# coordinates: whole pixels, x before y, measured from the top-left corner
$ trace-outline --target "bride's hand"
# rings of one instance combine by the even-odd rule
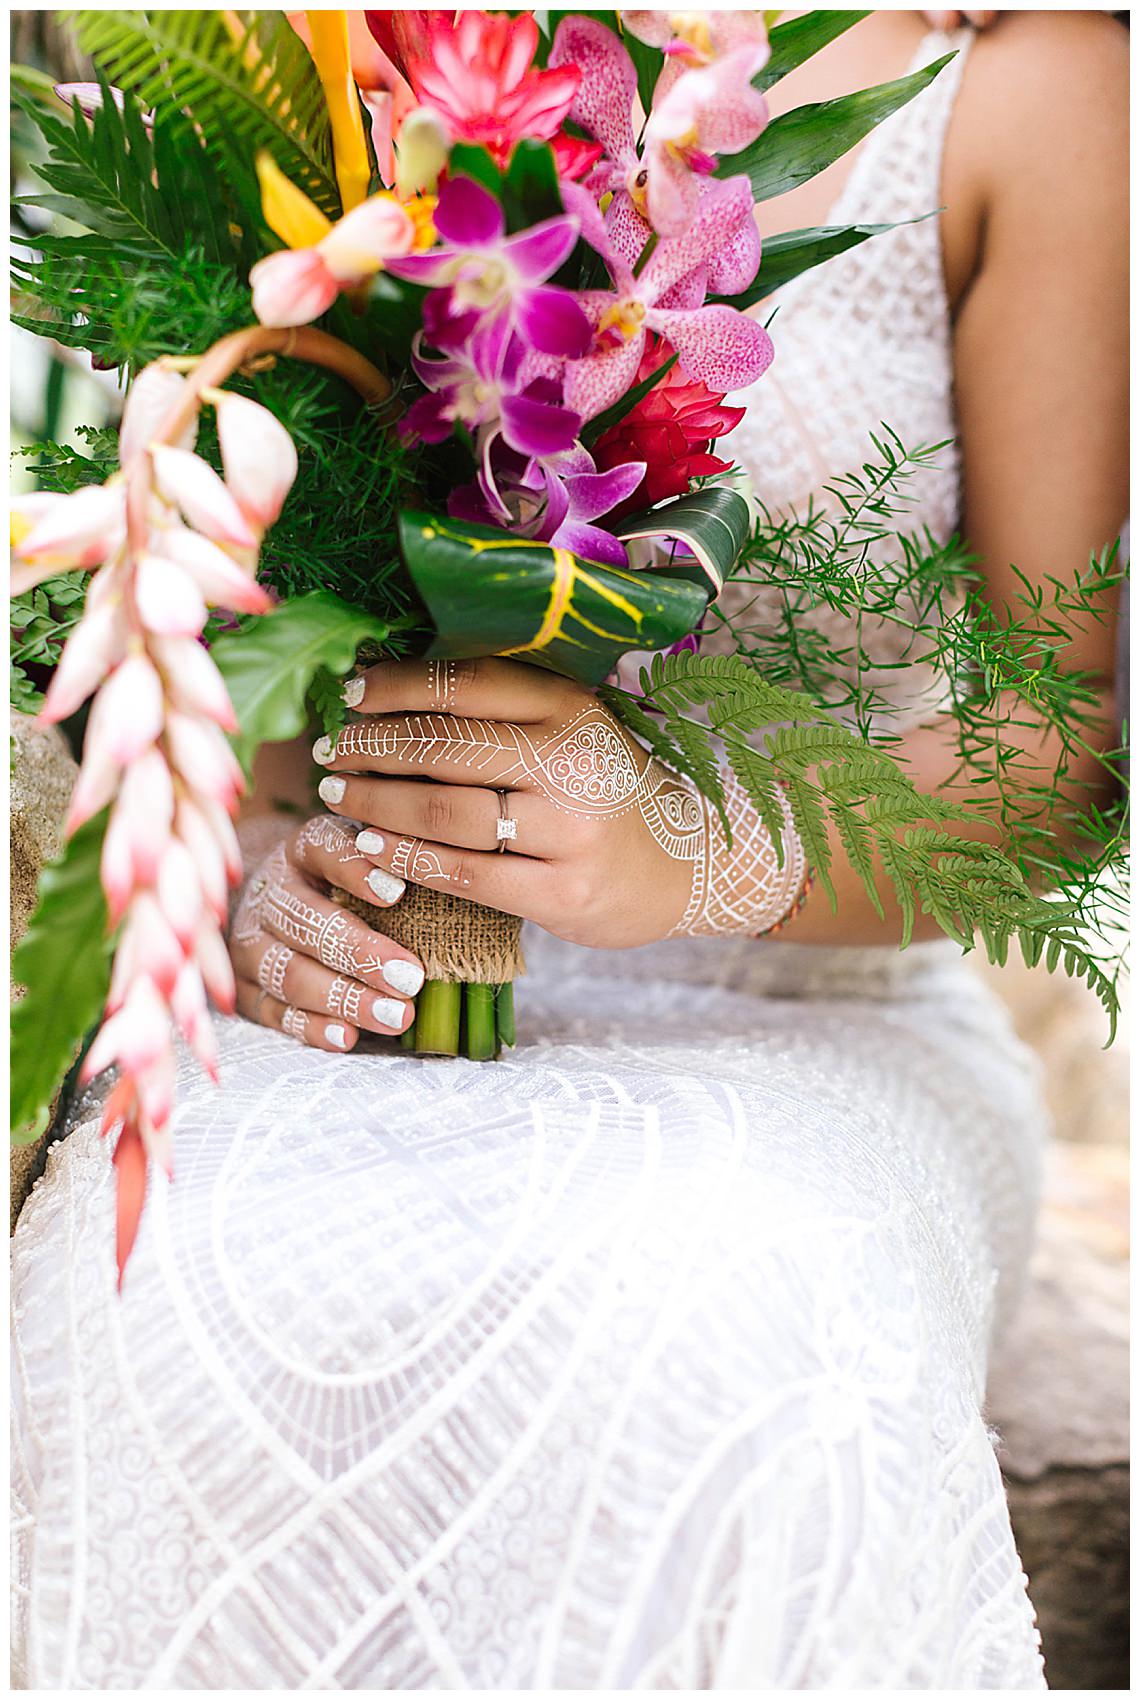
[[[366,824],[354,842],[371,864],[399,878],[443,889],[529,919],[571,943],[625,948],[684,933],[759,933],[782,920],[803,886],[803,855],[790,828],[782,869],[770,836],[731,775],[725,782],[734,834],[731,851],[713,812],[690,783],[651,758],[589,690],[534,667],[504,660],[382,663],[350,682],[344,697],[358,714],[335,741],[319,740],[313,757],[331,772],[320,782],[321,799],[337,813]]]
[[[253,819],[242,843],[252,867],[238,898],[227,940],[237,982],[237,1010],[249,1019],[290,1034],[317,1049],[351,1051],[362,1029],[389,1037],[401,1033],[415,1014],[412,999],[424,982],[424,970],[415,957],[324,895],[329,884],[381,905],[393,905],[404,892],[403,882],[381,871],[353,845],[357,825],[318,815],[295,830],[279,820]],[[277,838],[271,849],[256,858],[248,854],[260,831],[261,843]]]

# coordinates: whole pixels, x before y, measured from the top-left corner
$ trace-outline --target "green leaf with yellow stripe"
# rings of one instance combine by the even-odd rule
[[[496,529],[418,512],[400,515],[401,548],[411,579],[428,609],[436,634],[429,655],[452,658],[506,655],[530,661],[590,685],[602,682],[624,652],[664,648],[694,630],[708,603],[712,585],[701,575],[698,583],[679,570],[625,571],[585,561],[566,549],[514,536]]]

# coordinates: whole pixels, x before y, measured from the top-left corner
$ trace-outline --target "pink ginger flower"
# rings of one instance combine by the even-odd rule
[[[720,395],[748,386],[766,370],[773,357],[772,341],[758,322],[728,305],[700,306],[704,289],[677,306],[678,284],[696,277],[741,226],[752,221],[751,192],[746,178],[735,178],[712,186],[701,199],[696,216],[684,235],[659,241],[639,277],[616,247],[589,192],[577,184],[562,185],[565,204],[580,217],[582,236],[604,256],[614,282],[614,291],[586,291],[577,300],[594,327],[594,345],[589,355],[565,365],[564,404],[586,419],[593,418],[625,394],[635,380],[650,331],[666,338],[690,376]]]
[[[580,73],[574,66],[533,68],[539,30],[530,12],[513,18],[504,14],[431,12],[366,12],[369,27],[389,59],[407,76],[421,104],[438,114],[454,139],[486,146],[499,165],[505,165],[516,142],[525,139],[551,140],[559,130],[575,97]]]
[[[580,65],[583,77],[570,116],[603,144],[607,158],[588,180],[597,195],[608,191],[628,199],[659,236],[680,236],[696,213],[703,183],[716,170],[719,155],[736,153],[757,139],[768,122],[767,103],[750,82],[769,57],[762,13],[677,14],[634,12],[621,15],[632,34],[663,48],[668,55],[645,126],[643,155],[635,142],[632,117],[638,79],[630,57],[614,33],[598,20],[574,13],[558,24],[549,63]]]
[[[232,1011],[236,991],[222,933],[228,890],[240,877],[241,865],[232,823],[244,779],[224,734],[237,726],[223,678],[199,638],[210,606],[263,613],[272,601],[253,576],[261,536],[278,515],[296,473],[296,453],[286,431],[258,404],[223,391],[204,392],[217,411],[224,478],[193,453],[194,426],[172,444],[153,440],[184,394],[185,379],[154,364],[132,386],[120,436],[121,472],[102,488],[24,500],[14,519],[17,584],[69,568],[96,567],[81,620],[68,640],[40,714],[43,722],[61,721],[93,695],[82,760],[66,827],[68,834],[109,804],[100,871],[111,924],[120,927],[104,1021],[82,1067],[84,1081],[116,1064],[120,1075],[104,1107],[103,1133],[121,1127],[115,1151],[119,1288],[145,1200],[148,1156],[173,1174],[169,1124],[175,1069],[174,1035],[180,1032],[206,1070],[216,1077],[216,1051],[206,999]]]

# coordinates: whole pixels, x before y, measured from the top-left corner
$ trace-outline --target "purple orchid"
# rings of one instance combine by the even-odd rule
[[[616,247],[590,193],[574,183],[562,185],[566,202],[579,216],[582,236],[605,258],[615,289],[584,292],[577,298],[594,328],[594,346],[589,355],[566,364],[564,402],[588,420],[625,395],[635,379],[649,330],[664,336],[689,374],[720,394],[747,387],[765,371],[773,358],[772,342],[759,322],[726,305],[668,305],[678,284],[703,267],[752,219],[752,197],[747,179],[736,178],[712,185],[701,198],[696,216],[684,235],[659,241],[639,277]]]
[[[578,237],[577,219],[563,213],[516,235],[506,236],[503,210],[495,196],[471,178],[456,175],[442,187],[433,220],[444,244],[425,252],[386,261],[386,268],[395,276],[442,292],[425,304],[425,329],[429,341],[439,347],[443,339],[458,342],[491,319],[504,319],[529,348],[562,359],[579,357],[589,345],[590,327],[572,292],[546,284],[570,254]]]
[[[494,320],[431,357],[424,352],[424,334],[419,332],[413,343],[412,366],[428,392],[413,404],[401,423],[401,433],[430,442],[445,441],[457,422],[486,437],[497,434],[513,449],[527,456],[554,452],[570,447],[582,425],[581,416],[561,406],[561,390],[544,378],[528,372],[528,352],[521,338],[511,331],[505,318]]]
[[[720,153],[734,153],[756,141],[768,122],[767,103],[750,82],[769,57],[762,13],[690,14],[626,13],[625,22],[640,38],[664,47],[667,57],[646,123],[644,157],[639,154],[631,121],[638,77],[628,53],[613,32],[598,20],[575,13],[559,22],[548,62],[550,66],[575,65],[584,73],[569,116],[604,146],[606,157],[587,179],[594,194],[613,193],[617,205],[626,199],[660,236],[680,236],[696,213],[703,185],[715,169]],[[683,34],[675,35],[678,20],[692,19]]]
[[[579,443],[553,454],[525,456],[500,441],[486,444],[477,483],[454,491],[447,507],[453,517],[507,527],[519,535],[545,541],[598,563],[624,567],[628,560],[625,546],[611,533],[592,522],[622,503],[640,485],[646,469],[643,461],[599,473],[589,453]]]

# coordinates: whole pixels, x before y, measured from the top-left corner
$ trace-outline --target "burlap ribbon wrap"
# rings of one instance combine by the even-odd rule
[[[378,907],[352,894],[337,890],[330,895],[367,921],[369,925],[419,957],[430,980],[497,985],[510,982],[526,972],[521,946],[521,919],[435,889],[411,884],[395,907]]]

